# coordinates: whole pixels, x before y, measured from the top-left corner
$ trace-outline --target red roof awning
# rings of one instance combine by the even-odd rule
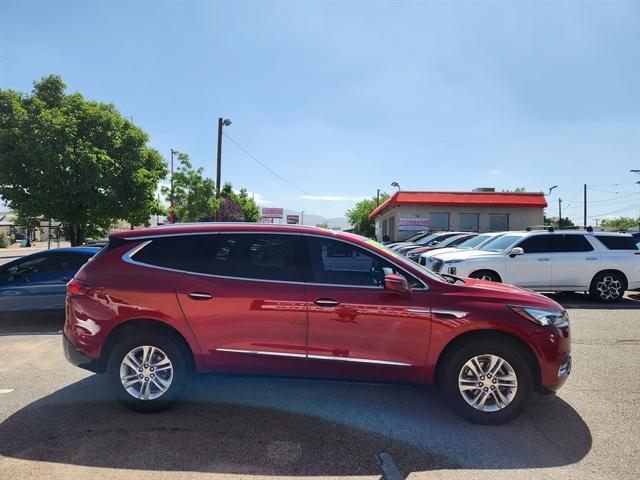
[[[369,215],[369,219],[374,219],[381,213],[393,206],[410,205],[466,206],[487,207],[519,207],[542,208],[547,207],[546,198],[542,192],[528,193],[490,192],[413,192],[399,191],[380,205]]]

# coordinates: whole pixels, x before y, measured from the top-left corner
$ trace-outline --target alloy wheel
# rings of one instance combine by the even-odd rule
[[[610,275],[605,275],[596,285],[596,289],[601,299],[606,300],[613,300],[619,298],[621,294],[622,286],[621,281]]]
[[[133,348],[123,357],[120,367],[120,380],[123,387],[132,397],[142,400],[154,400],[165,394],[170,387],[173,379],[173,364],[165,352],[154,346],[143,345]]]
[[[460,393],[467,403],[476,409],[485,412],[494,412],[506,408],[515,398],[518,386],[517,376],[512,366],[505,360],[497,355],[489,354],[481,354],[473,357],[462,366],[458,378],[458,386]]]

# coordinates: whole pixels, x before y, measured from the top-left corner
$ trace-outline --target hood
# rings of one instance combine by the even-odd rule
[[[565,310],[562,306],[553,300],[539,293],[526,289],[512,285],[469,278],[464,278],[464,286],[461,287],[466,289],[472,294],[484,297],[490,297],[495,300],[499,299],[508,304]]]
[[[451,260],[456,260],[460,259],[464,260],[473,257],[478,257],[497,256],[502,255],[502,252],[495,252],[483,251],[475,249],[465,250],[455,249],[457,250],[446,253],[441,254],[437,251],[433,254],[439,259],[444,261]]]
[[[422,254],[421,257],[426,258],[447,253],[457,252],[468,251],[466,250],[460,250],[454,247],[446,247],[444,248],[429,250]]]

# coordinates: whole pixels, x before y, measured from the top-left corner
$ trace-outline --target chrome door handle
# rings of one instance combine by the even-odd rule
[[[339,305],[340,302],[336,300],[327,298],[319,298],[314,301],[315,304],[321,307],[333,307]]]
[[[538,258],[538,261],[543,262],[551,261],[550,260],[550,258]]]
[[[207,300],[213,298],[213,295],[210,294],[205,292],[195,291],[197,292],[191,292],[187,295],[192,299],[197,300]]]

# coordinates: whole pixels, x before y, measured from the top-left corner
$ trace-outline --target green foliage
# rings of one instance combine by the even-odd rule
[[[260,209],[253,199],[249,197],[246,189],[241,187],[239,194],[234,193],[231,183],[225,183],[221,192],[221,197],[232,199],[239,207],[242,212],[242,218],[238,221],[253,222],[257,222],[260,218]]]
[[[600,225],[604,227],[614,228],[623,230],[634,229],[640,227],[640,218],[636,219],[629,217],[620,217],[615,219],[603,219]]]
[[[8,235],[4,231],[0,231],[0,248],[6,248],[10,247],[11,243],[11,241]]]
[[[181,153],[178,155],[179,165],[174,173],[173,184],[173,197],[175,220],[181,222],[187,222],[210,221],[214,220],[218,210],[218,202],[215,197],[215,182],[211,179],[204,177],[202,167],[194,169],[187,154]],[[162,191],[171,204],[171,188],[163,186]]]
[[[239,222],[244,220],[244,214],[238,203],[231,197],[227,197],[222,199],[219,215],[219,220],[223,222]]]
[[[35,83],[32,93],[28,95],[11,90],[0,90],[0,194],[12,208],[25,217],[53,218],[65,223],[73,245],[80,244],[86,236],[109,228],[119,219],[124,219],[133,224],[146,224],[159,207],[155,194],[158,182],[166,175],[165,163],[157,151],[148,147],[148,135],[119,113],[113,105],[87,100],[79,93],[65,94],[66,86],[59,76],[51,75]]]
[[[373,237],[375,234],[375,222],[369,219],[369,215],[377,206],[377,202],[376,197],[364,199],[356,204],[352,209],[347,210],[346,215],[349,222],[352,226],[355,233],[368,237]],[[389,194],[385,193],[380,193],[380,205],[389,198]]]

